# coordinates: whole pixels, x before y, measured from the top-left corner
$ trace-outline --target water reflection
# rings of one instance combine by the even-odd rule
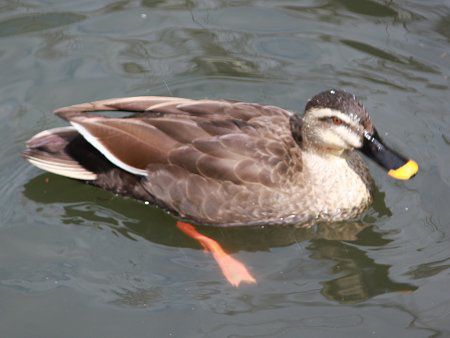
[[[403,292],[411,292],[418,288],[408,283],[401,283],[391,280],[389,276],[389,271],[390,265],[376,263],[373,259],[369,257],[365,251],[351,244],[340,241],[332,241],[314,240],[308,248],[313,252],[312,257],[316,259],[327,259],[336,262],[332,269],[333,274],[338,276],[338,277],[322,282],[323,287],[322,293],[326,298],[343,303],[357,303],[375,296],[381,294],[398,291]],[[382,239],[381,235],[375,231],[371,231],[370,235],[382,242],[389,242]]]
[[[384,4],[375,1],[367,0],[358,0],[344,1],[340,0],[335,2],[343,6],[348,10],[353,13],[376,17],[396,17],[398,14],[396,10],[391,6],[392,2],[388,2]]]
[[[249,251],[268,251],[272,248],[290,246],[306,241],[310,241],[306,248],[313,259],[320,261],[331,261],[335,263],[330,272],[332,279],[322,281],[322,293],[326,298],[342,303],[353,303],[360,302],[380,294],[399,291],[414,291],[416,286],[391,280],[389,274],[390,265],[378,263],[369,257],[366,247],[381,247],[391,242],[370,223],[391,213],[384,203],[384,193],[377,192],[373,209],[365,215],[362,222],[342,222],[331,225],[322,224],[309,228],[280,227],[242,228],[200,228],[203,233],[219,241],[228,252]],[[91,226],[106,227],[132,240],[141,237],[151,242],[179,248],[196,248],[201,249],[197,242],[187,237],[176,228],[174,219],[163,211],[133,200],[120,198],[102,190],[54,175],[42,174],[25,184],[23,194],[26,198],[40,204],[55,204],[62,208],[60,218],[63,223]],[[42,207],[38,206],[33,212],[39,213]]]

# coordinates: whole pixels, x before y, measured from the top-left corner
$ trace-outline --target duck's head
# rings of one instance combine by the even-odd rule
[[[402,156],[387,147],[382,141],[372,123],[370,117],[364,107],[353,94],[340,90],[331,89],[318,94],[312,98],[307,103],[299,132],[302,144],[306,147],[312,148],[316,151],[332,155],[341,156],[344,152],[358,149],[387,170],[389,175],[398,179],[410,179],[417,173],[418,169],[417,163]]]

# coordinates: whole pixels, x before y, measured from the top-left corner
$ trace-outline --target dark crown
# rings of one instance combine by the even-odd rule
[[[324,91],[316,95],[308,101],[305,107],[305,112],[311,109],[323,108],[327,108],[339,111],[352,117],[357,118],[367,131],[371,131],[372,125],[370,118],[362,103],[358,101],[358,100],[354,94],[342,90],[334,89]]]

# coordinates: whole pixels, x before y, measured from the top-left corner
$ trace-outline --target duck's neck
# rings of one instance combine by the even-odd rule
[[[367,169],[359,155],[354,152],[344,152],[340,155],[327,152],[318,152],[313,149],[307,149],[302,153],[304,167],[307,178],[314,190],[316,190],[316,194],[320,194],[322,205],[318,205],[318,208],[323,210],[335,219],[334,215],[338,213],[343,215],[352,217],[351,213],[360,208],[365,208],[371,199],[371,179]]]
[[[309,138],[302,135],[299,143],[297,140],[297,143],[305,153],[306,152],[314,153],[326,158],[341,157],[345,157],[348,151],[341,148],[326,147],[322,144],[318,144]]]

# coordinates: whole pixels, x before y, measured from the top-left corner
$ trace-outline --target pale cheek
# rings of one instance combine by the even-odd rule
[[[340,136],[330,130],[321,130],[317,135],[318,139],[320,139],[320,143],[328,147],[338,148],[340,149],[344,149],[348,148],[348,146]]]
[[[354,134],[348,134],[348,136],[346,140],[348,144],[355,148],[359,148],[362,147],[362,143],[361,138]]]

